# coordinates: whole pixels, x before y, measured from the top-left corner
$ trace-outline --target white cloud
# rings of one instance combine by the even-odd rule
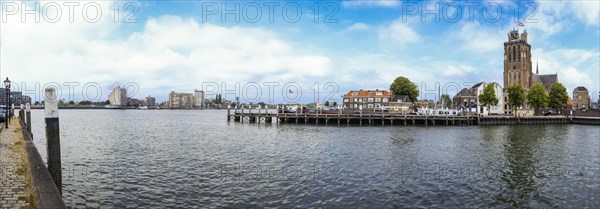
[[[596,50],[568,49],[557,49],[549,51],[545,51],[544,49],[533,49],[532,53],[533,59],[533,69],[535,73],[536,64],[539,60],[539,68],[540,74],[551,74],[558,73],[559,82],[564,84],[568,91],[572,91],[577,86],[586,86],[588,90],[597,92],[600,86],[599,76],[600,74],[600,64],[598,58],[600,56],[600,52]]]
[[[362,31],[367,30],[369,29],[369,25],[366,24],[361,22],[358,22],[353,24],[344,30],[346,32]]]
[[[203,23],[175,16],[164,16],[150,19],[143,25],[142,29],[123,38],[114,38],[122,25],[113,23],[111,18],[92,24],[79,21],[54,23],[21,23],[18,19],[2,24],[2,73],[11,77],[11,80],[46,83],[51,82],[97,82],[103,84],[129,81],[138,83],[143,93],[164,94],[171,90],[188,91],[201,88],[201,82],[262,82],[266,81],[281,82],[301,82],[324,77],[331,72],[332,62],[329,57],[309,52],[303,52],[302,47],[282,39],[273,31],[261,28],[227,27]]]
[[[418,33],[413,30],[407,23],[400,21],[402,20],[398,20],[393,22],[389,25],[379,29],[379,39],[383,41],[389,41],[401,44],[416,43],[422,40]]]
[[[496,52],[503,49],[502,44],[505,40],[506,35],[508,32],[508,30],[504,31],[496,28],[492,28],[481,26],[479,22],[474,22],[472,23],[466,22],[461,25],[460,29],[450,32],[449,39],[458,39],[460,44],[458,44],[460,48],[469,52],[470,53],[483,53]],[[453,43],[453,40],[449,40],[449,42]]]
[[[456,66],[451,64],[447,66],[446,70],[443,71],[442,74],[449,77],[462,77],[469,74],[470,73],[474,72],[474,68],[470,66],[466,65],[460,65]]]
[[[351,8],[354,7],[396,7],[400,5],[400,0],[346,0],[342,1],[342,6]]]

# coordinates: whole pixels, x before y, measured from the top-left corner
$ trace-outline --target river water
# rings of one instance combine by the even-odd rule
[[[79,208],[261,208],[266,207],[289,208],[461,208],[551,207],[600,208],[600,127],[579,125],[475,126],[432,127],[418,126],[352,126],[240,124],[226,121],[226,111],[208,110],[197,111],[141,110],[60,110],[60,119],[63,177],[63,197],[68,207]],[[45,147],[43,110],[33,110],[34,141],[45,161]]]

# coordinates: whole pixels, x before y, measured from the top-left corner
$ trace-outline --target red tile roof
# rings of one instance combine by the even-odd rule
[[[392,97],[392,93],[387,90],[381,90],[377,89],[375,90],[367,90],[351,91],[344,95],[344,97]],[[382,95],[376,95],[376,92],[382,92]],[[371,95],[369,96],[368,92],[371,92]],[[356,91],[357,95],[353,95]]]

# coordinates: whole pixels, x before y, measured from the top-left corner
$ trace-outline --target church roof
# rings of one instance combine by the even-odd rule
[[[558,74],[548,74],[544,75],[539,75],[539,78],[544,85],[550,84],[554,84],[554,83],[558,82],[557,75]]]
[[[547,85],[551,85],[559,81],[558,80],[557,74],[545,74],[541,75],[537,74],[532,74],[533,82],[536,83],[541,83],[546,86]]]

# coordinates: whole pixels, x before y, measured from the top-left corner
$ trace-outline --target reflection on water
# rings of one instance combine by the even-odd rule
[[[598,176],[600,164],[600,128],[591,126],[564,125],[427,127],[421,126],[383,126],[361,127],[303,125],[276,125],[227,123],[223,111],[60,110],[63,161],[64,199],[71,208],[104,207],[127,208],[152,207],[207,208],[224,207],[233,208],[266,207],[407,208],[419,207],[434,208],[540,207],[599,207],[600,180]],[[44,156],[43,112],[36,109],[33,113],[35,144]]]

